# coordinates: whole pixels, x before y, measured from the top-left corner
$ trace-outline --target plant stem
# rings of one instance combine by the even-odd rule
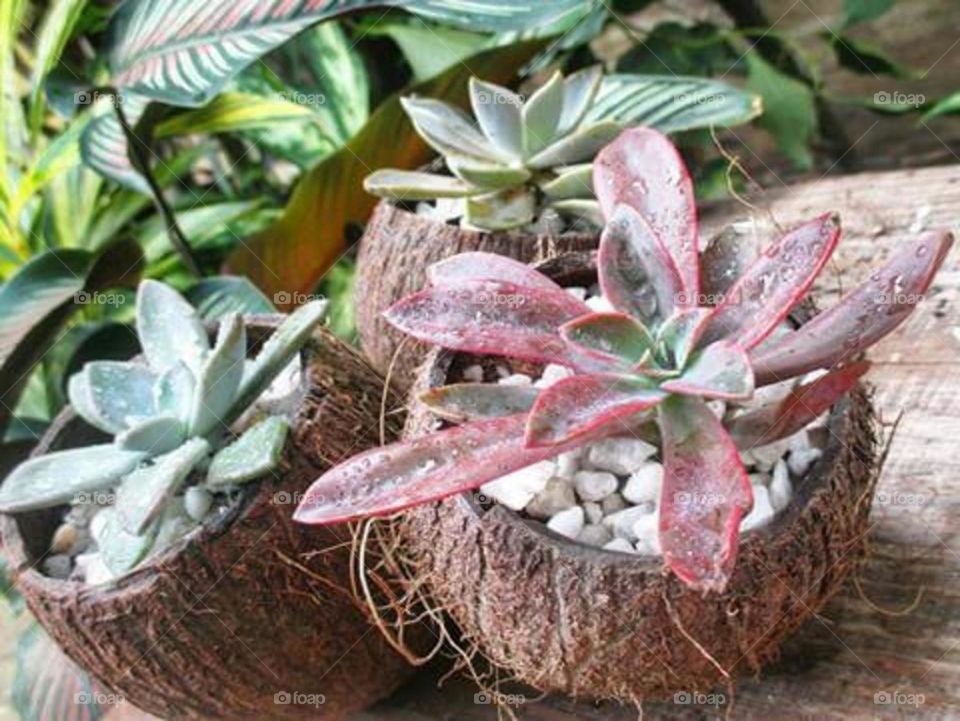
[[[150,166],[149,156],[151,152],[147,143],[134,133],[122,108],[122,103],[118,101],[113,105],[127,140],[135,168],[145,179],[149,187],[155,204],[165,224],[171,244],[180,256],[188,272],[198,279],[203,277],[199,263],[178,223],[174,212],[165,199]]]

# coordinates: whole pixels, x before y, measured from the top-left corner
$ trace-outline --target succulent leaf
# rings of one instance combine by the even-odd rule
[[[93,361],[85,365],[81,372],[73,375],[68,383],[68,396],[73,407],[87,422],[105,432],[115,434],[127,428],[132,419],[147,417],[156,412],[152,389],[157,378],[145,367],[134,363],[111,361]]]
[[[210,348],[207,334],[195,309],[174,290],[165,284],[151,280],[144,280],[138,288],[137,307],[137,331],[141,346],[150,368],[160,374],[179,361],[183,361],[192,370],[197,371]]]
[[[603,121],[579,128],[562,138],[550,144],[534,155],[526,162],[529,167],[539,170],[545,170],[552,167],[582,163],[593,157],[620,133],[622,126],[613,121]]]
[[[153,546],[156,536],[156,527],[151,527],[143,535],[131,534],[125,529],[118,510],[112,508],[107,508],[98,512],[106,517],[96,538],[99,552],[108,568],[116,575],[121,575],[132,569],[145,558]]]
[[[585,304],[562,290],[522,287],[513,283],[488,280],[463,281],[455,287],[447,286],[432,287],[402,299],[383,314],[386,320],[400,330],[420,340],[449,349],[480,353],[503,354],[534,361],[572,365],[569,353],[558,332],[559,326],[576,317],[590,312]]]
[[[568,342],[580,346],[588,353],[597,353],[606,361],[616,365],[629,366],[641,360],[653,347],[654,341],[646,327],[638,320],[626,314],[614,312],[598,312],[576,318],[560,327],[560,334]]]
[[[658,405],[668,396],[638,376],[612,373],[571,376],[556,382],[541,393],[529,415],[525,435],[527,448],[555,447],[574,442],[581,443],[605,430],[608,435],[629,430],[628,420]]]
[[[425,141],[438,152],[444,155],[452,154],[475,157],[481,160],[509,162],[510,158],[491,143],[473,126],[465,114],[454,106],[433,99],[408,97],[401,99],[402,106]]]
[[[508,257],[488,252],[477,251],[458,254],[432,264],[426,269],[430,285],[458,287],[463,281],[490,280],[509,282],[521,287],[536,288],[553,291],[562,291],[561,287],[545,275],[526,264]],[[582,312],[589,312],[588,306],[582,305]]]
[[[238,485],[264,476],[274,470],[279,464],[288,431],[288,422],[280,416],[269,416],[248,429],[236,440],[222,449],[214,457],[207,472],[206,485],[212,489],[218,489],[228,486]]]
[[[694,355],[679,377],[662,383],[661,389],[668,392],[714,399],[733,400],[743,400],[751,397],[754,390],[754,376],[747,354],[738,344],[728,341],[719,341],[706,347]]]
[[[589,162],[560,169],[556,178],[541,185],[541,189],[547,198],[553,201],[572,199],[593,199],[593,166]]]
[[[564,82],[563,105],[557,130],[558,134],[566,134],[578,126],[588,111],[600,87],[603,74],[601,65],[598,64],[574,73],[566,78]]]
[[[680,300],[684,300],[688,292],[672,257],[651,226],[636,209],[625,205],[619,205],[603,232],[598,253],[598,274],[603,295],[618,309],[628,314],[650,321],[662,320],[669,317]],[[649,296],[648,288],[652,290],[653,298]]]
[[[708,242],[701,255],[701,281],[703,296],[712,301],[702,305],[716,305],[718,301],[714,298],[722,299],[736,281],[759,256],[759,244],[749,235],[750,231],[742,229],[742,224],[734,224],[724,228]]]
[[[531,176],[531,172],[522,166],[487,162],[461,156],[450,155],[446,159],[449,169],[458,177],[470,186],[493,190],[509,188],[525,183]]]
[[[160,516],[165,506],[176,493],[194,468],[206,458],[210,450],[209,443],[202,438],[195,437],[188,440],[175,450],[155,458],[152,464],[139,467],[124,478],[117,491],[116,508],[122,528],[125,532],[134,536],[141,536]]]
[[[225,429],[224,420],[228,418],[244,373],[244,363],[247,348],[245,327],[240,314],[232,313],[221,320],[216,343],[210,354],[205,358],[198,375],[188,427],[192,436],[204,436],[213,431]]]
[[[521,116],[522,98],[506,88],[471,77],[469,83],[471,106],[481,130],[491,143],[512,156],[519,158],[523,155],[522,120]]]
[[[553,209],[562,216],[571,218],[575,220],[580,219],[588,221],[598,227],[602,227],[604,220],[599,205],[595,200],[577,199],[568,199],[550,203],[549,207]]]
[[[327,306],[326,300],[314,300],[298,308],[291,313],[263,345],[249,369],[243,376],[235,401],[225,422],[226,426],[238,418],[264,392],[274,379],[291,361],[308,339],[316,326],[325,317]]]
[[[666,354],[665,362],[672,363],[674,367],[682,369],[686,366],[689,358],[699,341],[712,311],[707,308],[692,307],[677,310],[662,324],[658,330],[656,342],[659,351]]]
[[[96,492],[108,489],[121,477],[135,468],[147,455],[141,451],[122,450],[111,443],[55,452],[27,460],[11,472],[0,487],[0,512],[11,513],[49,507],[71,502],[80,494]]]
[[[835,306],[821,313],[782,340],[751,358],[760,385],[791,377],[819,368],[828,368],[845,359],[853,358],[888,334],[903,322],[923,297],[953,244],[953,235],[946,231],[934,231],[897,253],[883,266],[871,274],[870,278],[845,295]]]
[[[751,485],[735,445],[718,420],[702,400],[687,396],[672,396],[659,407],[658,420],[663,441],[664,478],[661,492],[659,536],[666,565],[686,584],[698,590],[721,592],[726,586],[735,563],[740,519],[753,503]]]
[[[605,215],[610,218],[621,203],[631,206],[641,214],[673,257],[687,293],[694,298],[699,294],[698,224],[692,179],[679,153],[667,137],[650,128],[632,128],[625,131],[598,154],[594,163],[594,188]]]
[[[196,382],[193,372],[182,361],[178,361],[164,372],[157,380],[154,389],[154,397],[156,410],[158,414],[173,416],[185,422],[189,422]]]
[[[562,75],[558,70],[526,100],[521,110],[523,150],[526,157],[532,156],[548,145],[557,131],[564,103],[564,84]]]
[[[467,224],[488,230],[506,230],[527,224],[533,220],[536,208],[536,200],[533,194],[526,189],[521,187],[483,195],[477,195],[467,198],[464,219]]]
[[[531,386],[520,386],[479,383],[461,383],[434,388],[421,394],[418,400],[427,405],[434,414],[446,420],[457,423],[485,418],[509,416],[530,410],[541,390]]]
[[[180,446],[186,436],[186,427],[182,420],[173,416],[154,416],[143,420],[117,435],[114,442],[120,449],[135,451],[141,451],[152,457],[171,451]]]
[[[386,197],[402,200],[427,200],[439,198],[458,198],[481,192],[459,178],[449,176],[423,172],[388,169],[380,169],[364,178],[364,187],[366,191],[381,197]]]
[[[729,428],[730,433],[739,448],[748,448],[771,443],[794,434],[799,431],[828,410],[847,393],[854,388],[861,377],[869,370],[870,364],[865,361],[859,361],[830,372],[811,382],[794,388],[787,397],[776,403],[768,404],[760,408],[748,411],[734,419]]]
[[[834,214],[826,214],[796,228],[762,253],[729,290],[723,301],[715,308],[701,339],[701,343],[706,344],[725,338],[735,339],[743,348],[749,350],[764,340],[802,299],[832,254],[840,237],[839,217]]]

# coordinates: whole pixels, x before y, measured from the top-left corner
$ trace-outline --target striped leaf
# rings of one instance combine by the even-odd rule
[[[127,140],[110,98],[105,96],[97,98],[94,109],[94,118],[87,126],[81,139],[81,158],[86,165],[105,177],[112,180],[129,189],[146,193],[150,190],[145,180],[133,166],[129,158]],[[123,94],[123,110],[128,123],[133,127],[145,110],[148,102],[145,98],[128,92]]]
[[[435,20],[476,30],[504,31],[547,24],[570,13],[582,13],[587,0],[554,0],[548,3],[525,4],[501,0],[262,0],[258,2],[230,0],[212,0],[201,3],[190,0],[130,0],[119,9],[113,25],[113,37],[117,39],[110,54],[115,86],[175,105],[200,106],[222,89],[228,81],[249,64],[312,24],[332,17],[373,7],[396,7]]]
[[[624,74],[615,74],[604,77],[599,91],[586,115],[586,121],[614,120],[621,123],[647,125],[668,133],[713,125],[730,126],[748,121],[763,112],[760,97],[726,84],[694,77]]]

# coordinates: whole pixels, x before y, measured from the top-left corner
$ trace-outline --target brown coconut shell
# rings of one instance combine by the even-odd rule
[[[361,347],[376,368],[385,375],[389,370],[392,387],[407,389],[430,347],[407,337],[391,371],[391,364],[404,335],[390,326],[382,317],[381,313],[402,298],[425,287],[427,268],[434,263],[462,252],[481,251],[507,256],[524,262],[536,262],[566,252],[596,249],[600,234],[566,233],[558,236],[536,235],[520,231],[486,232],[464,229],[410,212],[385,199],[375,207],[359,246],[355,292],[355,315]]]
[[[325,469],[378,443],[382,381],[361,356],[321,328],[303,350],[305,395],[300,399],[278,474],[246,487],[231,510],[168,549],[151,562],[110,583],[96,586],[48,578],[37,569],[61,516],[58,509],[0,517],[4,543],[16,584],[35,616],[72,659],[111,689],[137,706],[166,720],[242,721],[339,719],[390,693],[412,670],[375,631],[349,589],[351,530],[345,526],[313,528],[295,524],[291,519],[297,500]],[[36,454],[104,440],[69,409],[60,414],[35,450]],[[265,317],[250,321],[247,331],[253,342],[261,342],[278,322]],[[398,434],[398,423],[387,420],[388,437]]]
[[[663,569],[660,560],[607,551],[570,541],[498,504],[485,511],[470,493],[409,511],[402,531],[415,573],[424,580],[435,605],[444,609],[479,651],[508,675],[544,691],[595,700],[611,699],[631,703],[694,691],[705,692],[744,673],[754,673],[775,657],[785,638],[825,605],[863,555],[876,473],[877,453],[874,412],[862,386],[833,408],[829,421],[830,440],[822,456],[795,487],[793,503],[766,527],[742,535],[736,567],[726,592],[701,596]],[[420,374],[415,392],[450,382],[468,365],[490,360],[432,350]],[[595,254],[557,257],[540,268],[564,285],[587,285],[595,279]],[[435,419],[426,407],[414,401],[404,432],[408,438],[434,431]]]

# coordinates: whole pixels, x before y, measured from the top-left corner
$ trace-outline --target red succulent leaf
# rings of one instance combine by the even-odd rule
[[[946,231],[935,231],[926,235],[917,243],[900,251],[865,281],[843,297],[835,306],[821,313],[782,340],[754,355],[751,360],[760,385],[785,379],[819,368],[828,368],[848,358],[854,357],[891,332],[905,320],[926,292],[953,243],[953,235]]]
[[[690,356],[699,342],[711,313],[708,308],[686,308],[677,311],[665,321],[658,331],[657,342],[667,347],[673,353],[673,362],[677,368],[685,367]]]
[[[643,324],[631,316],[616,312],[597,312],[574,319],[560,327],[560,335],[569,343],[574,345],[586,355],[595,355],[597,359],[613,365],[628,366],[640,360],[653,346],[654,342],[649,332]]]
[[[649,317],[648,302],[640,295],[648,289],[652,289],[656,304],[655,316],[667,319],[677,304],[684,304],[689,294],[672,257],[649,224],[636,210],[626,205],[619,205],[602,233],[598,254],[598,268],[599,282],[604,296],[618,309],[630,315],[641,317]]]
[[[733,338],[744,348],[749,350],[764,340],[802,299],[833,252],[840,237],[839,217],[834,214],[826,214],[791,231],[778,242],[768,247],[729,290],[722,302],[715,308],[702,338],[702,343],[710,343],[723,338]]]
[[[686,166],[677,149],[666,136],[650,128],[629,128],[599,153],[594,162],[594,187],[604,215],[610,219],[618,204],[626,204],[640,212],[672,256],[683,280],[683,286],[693,299],[699,294],[698,225],[693,183]]]
[[[430,408],[433,413],[447,420],[459,423],[484,418],[509,416],[530,410],[541,390],[532,386],[503,385],[488,383],[460,383],[434,388],[420,395],[419,400]]]
[[[749,411],[738,417],[730,424],[729,431],[739,448],[748,448],[768,444],[798,432],[830,408],[856,385],[860,378],[869,370],[870,364],[865,361],[858,361],[826,374],[811,382],[794,388],[787,397],[777,402]]]
[[[730,341],[719,341],[708,346],[695,355],[679,377],[662,383],[660,388],[667,392],[727,400],[745,399],[750,397],[754,390],[754,377],[747,353],[737,344]]]
[[[526,443],[529,448],[554,447],[589,437],[601,429],[623,432],[629,429],[626,419],[654,407],[666,398],[665,394],[636,376],[606,373],[576,375],[561,380],[542,391],[529,415],[526,428]]]
[[[720,592],[725,588],[735,563],[741,517],[752,506],[752,491],[749,479],[733,441],[703,400],[691,397],[673,396],[659,406],[658,420],[663,441],[664,476],[661,494],[659,532],[665,563],[684,583],[698,590]]]
[[[408,442],[398,443],[364,452],[329,470],[311,485],[294,515],[295,520],[304,523],[320,525],[349,521],[371,516],[383,516],[471,489],[523,467],[552,457],[569,448],[563,447],[524,448],[524,429],[527,413],[478,421],[426,435]]]
[[[591,312],[586,305],[565,291],[523,287],[512,283],[488,280],[465,280],[454,286],[431,287],[403,299],[384,312],[384,316],[392,325],[419,340],[453,350],[507,356],[539,362],[550,362],[577,367],[577,362],[559,335],[558,328],[568,321]]]
[[[548,290],[561,290],[561,286],[528,265],[513,259],[500,255],[480,251],[462,253],[432,264],[427,271],[429,283],[435,286],[458,286],[465,281],[478,280],[494,280],[512,283],[518,286]]]

